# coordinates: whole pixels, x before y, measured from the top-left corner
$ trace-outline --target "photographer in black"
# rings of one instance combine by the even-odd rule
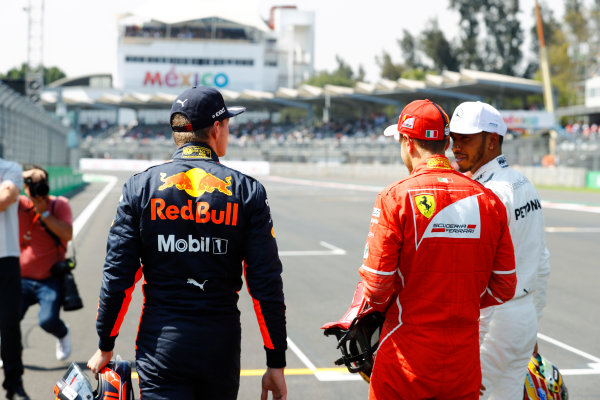
[[[68,241],[72,239],[72,213],[68,200],[61,196],[57,197],[49,195],[50,190],[47,171],[37,166],[24,167],[24,190],[27,196],[19,196],[19,227],[21,252],[20,257],[22,293],[22,319],[30,305],[40,303],[39,324],[44,330],[57,338],[56,351],[56,359],[65,360],[71,354],[71,340],[69,330],[59,316],[62,302],[62,275],[51,272],[64,264]]]

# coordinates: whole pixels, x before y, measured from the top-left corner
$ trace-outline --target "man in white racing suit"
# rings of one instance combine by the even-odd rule
[[[480,348],[483,398],[513,400],[522,398],[524,381],[529,361],[535,346],[539,321],[546,302],[547,280],[550,272],[549,255],[545,242],[545,231],[542,209],[538,194],[532,183],[521,173],[509,167],[507,160],[502,154],[502,142],[507,128],[499,112],[488,104],[480,102],[464,102],[455,109],[450,124],[450,130],[453,141],[452,149],[460,172],[471,172],[473,179],[495,192],[504,204],[508,214],[508,222],[515,253],[517,284],[514,298],[503,304],[482,310],[480,321]]]

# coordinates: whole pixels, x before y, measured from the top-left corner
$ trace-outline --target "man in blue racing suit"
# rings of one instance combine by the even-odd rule
[[[281,275],[282,271],[265,189],[258,181],[219,163],[219,157],[226,154],[229,118],[244,111],[243,107],[226,107],[221,94],[213,88],[200,87],[186,90],[173,103],[170,120],[177,149],[172,160],[135,175],[125,184],[113,225],[110,229],[96,324],[100,347],[87,363],[95,374],[111,359],[116,337],[130,301],[135,282],[144,276],[144,305],[136,345],[136,362],[142,399],[236,399],[239,386],[241,334],[240,315],[237,304],[243,273],[253,302],[264,343],[267,368],[261,383],[264,399],[271,390],[275,399],[285,399],[287,394],[284,376],[286,342],[285,307]]]

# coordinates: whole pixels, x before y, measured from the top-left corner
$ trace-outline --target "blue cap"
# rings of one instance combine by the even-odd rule
[[[223,97],[219,91],[211,87],[194,87],[181,93],[173,103],[171,108],[170,119],[171,123],[175,113],[180,113],[187,117],[191,123],[181,127],[171,127],[177,131],[195,131],[210,126],[216,121],[220,121],[237,115],[245,111],[245,107],[238,106],[232,107],[226,107]]]

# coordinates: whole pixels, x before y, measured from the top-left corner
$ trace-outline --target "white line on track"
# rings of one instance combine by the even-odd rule
[[[304,365],[315,373],[317,372],[317,368],[315,366],[308,358],[288,336],[287,338],[287,342],[288,346],[296,355]]]
[[[287,338],[288,347],[313,374],[320,381],[341,381],[362,380],[361,376],[354,374],[352,374],[347,371],[331,370],[327,371],[319,370],[291,339],[292,338]],[[324,251],[317,250],[299,251],[283,251],[279,252],[279,256],[318,256],[341,255],[345,255],[346,251],[331,244],[324,241],[320,241],[320,245],[328,249]]]
[[[306,186],[312,186],[342,189],[349,190],[353,190],[375,192],[380,192],[384,187],[368,185],[351,184],[343,183],[332,182],[318,181],[305,179],[289,178],[277,176],[268,176],[261,179],[275,182],[299,185]]]
[[[590,368],[586,369],[568,369],[560,370],[562,375],[593,375],[600,374],[600,358],[597,357],[578,349],[552,338],[542,334],[538,333],[538,338],[570,352],[594,362],[592,363],[587,363]]]
[[[552,338],[542,334],[538,332],[538,338],[539,338],[547,342],[571,352],[587,359],[596,363],[600,363],[600,358],[594,356],[581,350],[575,348],[571,346]]]
[[[583,212],[594,213],[600,214],[600,206],[593,206],[584,204],[572,203],[560,203],[541,200],[542,207],[553,209],[562,210]]]
[[[352,184],[333,182],[320,181],[307,179],[289,178],[277,176],[269,176],[262,178],[267,181],[307,186],[331,188],[338,189],[375,192],[379,192],[385,187],[381,186]],[[543,208],[572,211],[595,213],[600,214],[600,206],[596,206],[574,203],[561,203],[542,200],[541,203]]]
[[[339,381],[362,380],[361,376],[356,374],[352,374],[346,371],[345,372],[335,371],[319,371],[315,366],[293,341],[288,337],[287,340],[288,348],[293,351],[296,355],[309,370],[313,371],[316,378],[320,381]]]
[[[97,176],[90,176],[84,175],[84,179],[87,179],[88,181],[96,179],[97,180],[105,181],[108,183],[102,190],[88,205],[78,216],[73,223],[73,239],[75,238],[87,221],[93,214],[96,209],[101,203],[106,196],[115,185],[118,179],[114,176],[103,175]]]
[[[546,226],[545,231],[549,233],[600,233],[600,228],[586,227],[547,227]]]
[[[344,250],[335,246],[324,241],[320,241],[320,245],[330,250],[311,250],[289,251],[280,251],[279,254],[281,256],[318,256],[341,255],[345,255],[347,252]]]

